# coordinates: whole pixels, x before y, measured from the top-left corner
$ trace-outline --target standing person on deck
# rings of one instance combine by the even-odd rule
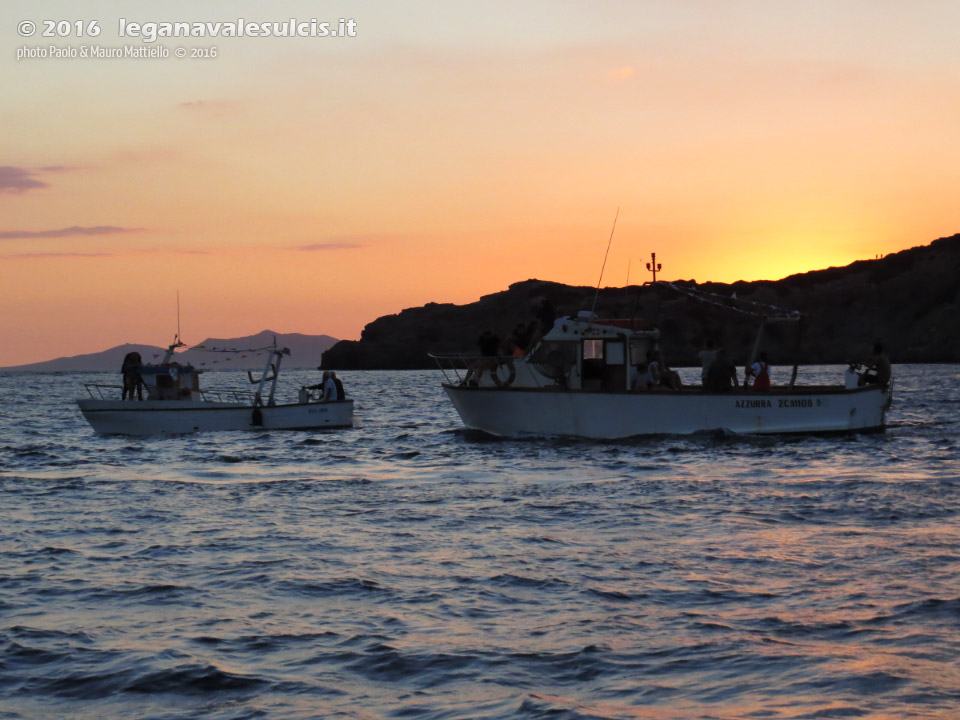
[[[702,369],[701,372],[701,384],[706,385],[708,372],[710,367],[716,359],[717,353],[713,340],[709,339],[705,342],[705,347],[698,352],[698,356],[701,362]]]
[[[123,362],[121,371],[123,379],[122,400],[134,400],[134,393],[136,392],[138,400],[143,400],[143,391],[144,383],[140,373],[142,362],[139,352],[129,352],[125,357]]]
[[[716,359],[709,368],[705,385],[704,390],[710,392],[728,392],[733,388],[739,388],[739,384],[737,376],[737,369],[728,359],[725,349],[718,349]]]
[[[770,390],[771,384],[769,372],[769,366],[766,352],[761,352],[758,359],[751,367],[747,368],[744,384],[745,386],[751,374],[754,378],[752,389],[758,391],[766,391]]]

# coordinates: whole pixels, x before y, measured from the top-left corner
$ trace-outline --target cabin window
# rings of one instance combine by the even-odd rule
[[[605,349],[606,355],[606,365],[623,365],[625,361],[625,350],[623,342],[608,342]]]
[[[583,360],[602,360],[604,356],[604,340],[584,340],[583,347]]]

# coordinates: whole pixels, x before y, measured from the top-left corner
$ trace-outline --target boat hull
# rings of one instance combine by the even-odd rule
[[[255,417],[254,408],[249,405],[234,403],[175,401],[126,401],[91,399],[78,399],[78,405],[84,417],[98,434],[140,435],[179,434],[207,431],[238,430],[289,430],[351,427],[353,423],[353,400],[339,402],[290,404],[259,408],[259,418]]]
[[[708,393],[692,390],[677,392],[623,393],[572,391],[556,389],[474,388],[444,384],[445,390],[467,427],[500,436],[527,434],[570,436],[606,440],[648,435],[674,434],[681,435],[701,432],[724,431],[741,434],[820,433],[882,430],[890,400],[890,389],[877,386],[852,389],[834,388],[806,388],[780,392],[746,392]]]

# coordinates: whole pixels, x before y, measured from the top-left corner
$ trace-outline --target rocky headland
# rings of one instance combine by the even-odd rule
[[[776,281],[743,281],[730,284],[689,281],[673,282],[674,288],[648,285],[600,289],[595,311],[599,317],[640,318],[661,329],[663,351],[671,365],[698,365],[696,353],[708,338],[726,346],[736,362],[744,362],[752,346],[760,319],[727,310],[726,305],[757,303],[800,312],[804,316],[799,342],[792,327],[769,325],[762,341],[772,364],[791,364],[796,356],[802,364],[837,363],[869,357],[874,341],[882,342],[894,363],[960,362],[960,234],[873,260],[858,261],[846,266],[798,274]],[[466,305],[431,303],[380,318],[366,326],[359,341],[341,341],[322,354],[324,369],[415,369],[436,367],[428,353],[476,352],[478,337],[488,331],[505,339],[518,324],[531,324],[545,299],[559,315],[572,315],[593,305],[595,289],[530,279]],[[714,295],[716,304],[695,301],[681,291],[687,287]]]

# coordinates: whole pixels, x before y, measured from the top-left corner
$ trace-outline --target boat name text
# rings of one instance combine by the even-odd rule
[[[780,398],[776,400],[776,408],[813,408],[822,404],[820,400],[815,401],[810,398]],[[735,407],[739,409],[748,409],[771,408],[775,407],[771,399],[748,399],[746,400],[735,400]]]

